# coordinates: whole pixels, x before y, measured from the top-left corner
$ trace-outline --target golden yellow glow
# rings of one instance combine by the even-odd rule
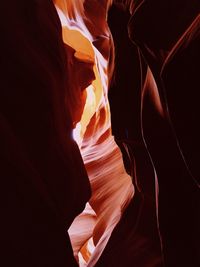
[[[86,89],[87,95],[85,107],[82,115],[80,123],[76,127],[74,135],[79,145],[86,130],[88,124],[90,120],[96,111],[101,100],[103,92],[102,83],[98,69],[95,60],[95,55],[94,48],[91,43],[80,31],[68,28],[66,25],[62,29],[64,42],[75,50],[74,56],[83,62],[94,63],[93,72],[94,70],[95,79],[90,86]]]

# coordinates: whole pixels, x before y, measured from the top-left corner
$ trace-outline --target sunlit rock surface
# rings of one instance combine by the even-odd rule
[[[57,8],[63,28],[63,39],[66,44],[74,49],[74,55],[75,59],[85,63],[92,63],[94,76],[92,83],[82,92],[86,94],[84,105],[80,119],[77,123],[74,130],[74,137],[79,145],[80,149],[90,182],[92,191],[92,195],[90,200],[82,214],[74,220],[69,230],[69,233],[74,251],[75,257],[83,260],[87,262],[87,266],[94,266],[103,251],[114,228],[120,219],[123,212],[133,196],[134,192],[134,188],[130,177],[126,172],[124,166],[121,152],[112,135],[110,109],[108,99],[108,69],[111,41],[110,33],[106,21],[105,7],[97,1],[95,1],[88,12],[96,12],[97,22],[93,20],[93,28],[89,28],[81,16],[77,12],[75,20],[69,19],[61,9],[61,5],[57,2]],[[88,13],[88,19],[92,18],[93,14]],[[93,244],[91,249],[86,247],[91,245],[91,241]],[[101,26],[100,31],[98,26]],[[78,253],[81,252],[82,256]]]

